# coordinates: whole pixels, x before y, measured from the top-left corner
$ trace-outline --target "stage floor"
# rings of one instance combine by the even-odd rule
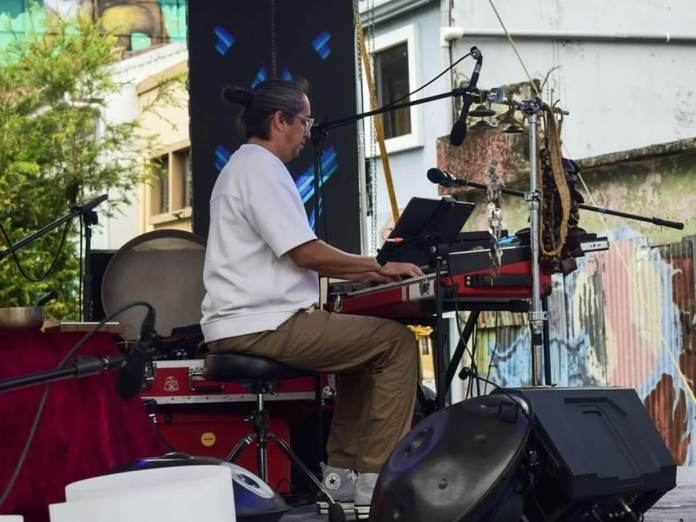
[[[677,474],[677,487],[665,495],[650,511],[645,514],[645,522],[696,522],[696,466],[690,467],[679,467]]]
[[[696,467],[679,467],[677,474],[677,487],[662,498],[645,516],[645,522],[696,522]],[[281,518],[281,522],[326,522],[328,517],[317,514],[314,506],[303,506],[294,509]],[[352,513],[347,513],[346,520],[355,520]]]

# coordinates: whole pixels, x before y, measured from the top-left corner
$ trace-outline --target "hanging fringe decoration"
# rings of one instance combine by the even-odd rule
[[[579,169],[576,163],[561,156],[561,147],[560,132],[556,114],[551,106],[543,104],[544,136],[544,148],[539,151],[539,164],[541,184],[541,237],[542,263],[546,269],[552,272],[562,272],[567,274],[576,268],[573,254],[580,245],[580,240],[585,231],[578,227],[579,217],[579,209],[578,204],[584,201],[576,186]]]

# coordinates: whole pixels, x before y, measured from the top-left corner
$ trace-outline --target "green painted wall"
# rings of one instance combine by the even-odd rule
[[[92,0],[51,0],[34,2],[30,0],[0,0],[0,49],[16,38],[22,38],[28,33],[35,31],[41,32],[45,26],[46,17],[52,4],[59,3],[64,5],[69,4],[90,9],[96,3]],[[139,10],[146,10],[161,14],[164,25],[164,41],[171,42],[181,42],[186,40],[187,26],[186,18],[187,0],[153,0],[152,2],[116,0],[107,3],[102,0],[99,4],[103,6],[108,4],[107,15],[110,8],[112,14],[118,10],[127,17],[130,8],[133,18],[137,16]],[[154,42],[150,35],[136,31],[122,35],[125,41],[129,41],[131,50],[138,50],[150,47]],[[32,5],[36,5],[36,11],[32,17],[30,10]],[[162,36],[160,31],[156,29],[158,35]]]
[[[678,242],[686,236],[696,234],[696,151],[681,150],[665,156],[650,156],[650,150],[646,150],[647,154],[640,159],[633,160],[629,158],[612,160],[611,164],[593,165],[590,159],[581,171],[592,197],[588,196],[584,186],[578,185],[588,205],[651,217],[683,222],[685,226],[684,230],[679,230],[623,218],[603,215],[585,210],[580,210],[580,226],[587,231],[603,235],[606,230],[627,227],[637,231],[653,245],[659,245]],[[512,233],[527,226],[528,211],[525,201],[506,194],[503,206],[505,227]],[[487,230],[485,203],[478,206],[478,212],[468,221],[467,230]],[[485,191],[472,191],[458,195],[458,199],[480,202],[485,200]],[[524,191],[528,189],[528,179],[526,175],[519,181],[508,187]],[[632,155],[641,156],[641,150],[631,151]]]

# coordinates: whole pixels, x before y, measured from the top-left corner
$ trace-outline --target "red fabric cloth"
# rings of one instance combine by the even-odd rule
[[[10,496],[0,509],[0,513],[23,515],[25,522],[49,522],[48,504],[65,501],[64,487],[71,482],[104,474],[137,458],[163,454],[164,447],[139,398],[124,400],[116,394],[116,372],[111,372],[78,379],[70,379],[54,382],[47,401],[45,411],[23,469]],[[84,334],[77,333],[0,332],[0,380],[35,372],[54,369],[66,353]],[[0,393],[0,495],[6,486],[19,459],[43,391],[43,384],[32,387]],[[80,351],[80,355],[103,355],[118,352],[111,334],[98,333]]]

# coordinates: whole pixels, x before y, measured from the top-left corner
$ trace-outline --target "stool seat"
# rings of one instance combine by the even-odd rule
[[[268,358],[252,355],[233,353],[213,353],[206,356],[206,379],[225,382],[254,382],[273,381],[308,376],[316,376],[317,372],[295,368]]]

